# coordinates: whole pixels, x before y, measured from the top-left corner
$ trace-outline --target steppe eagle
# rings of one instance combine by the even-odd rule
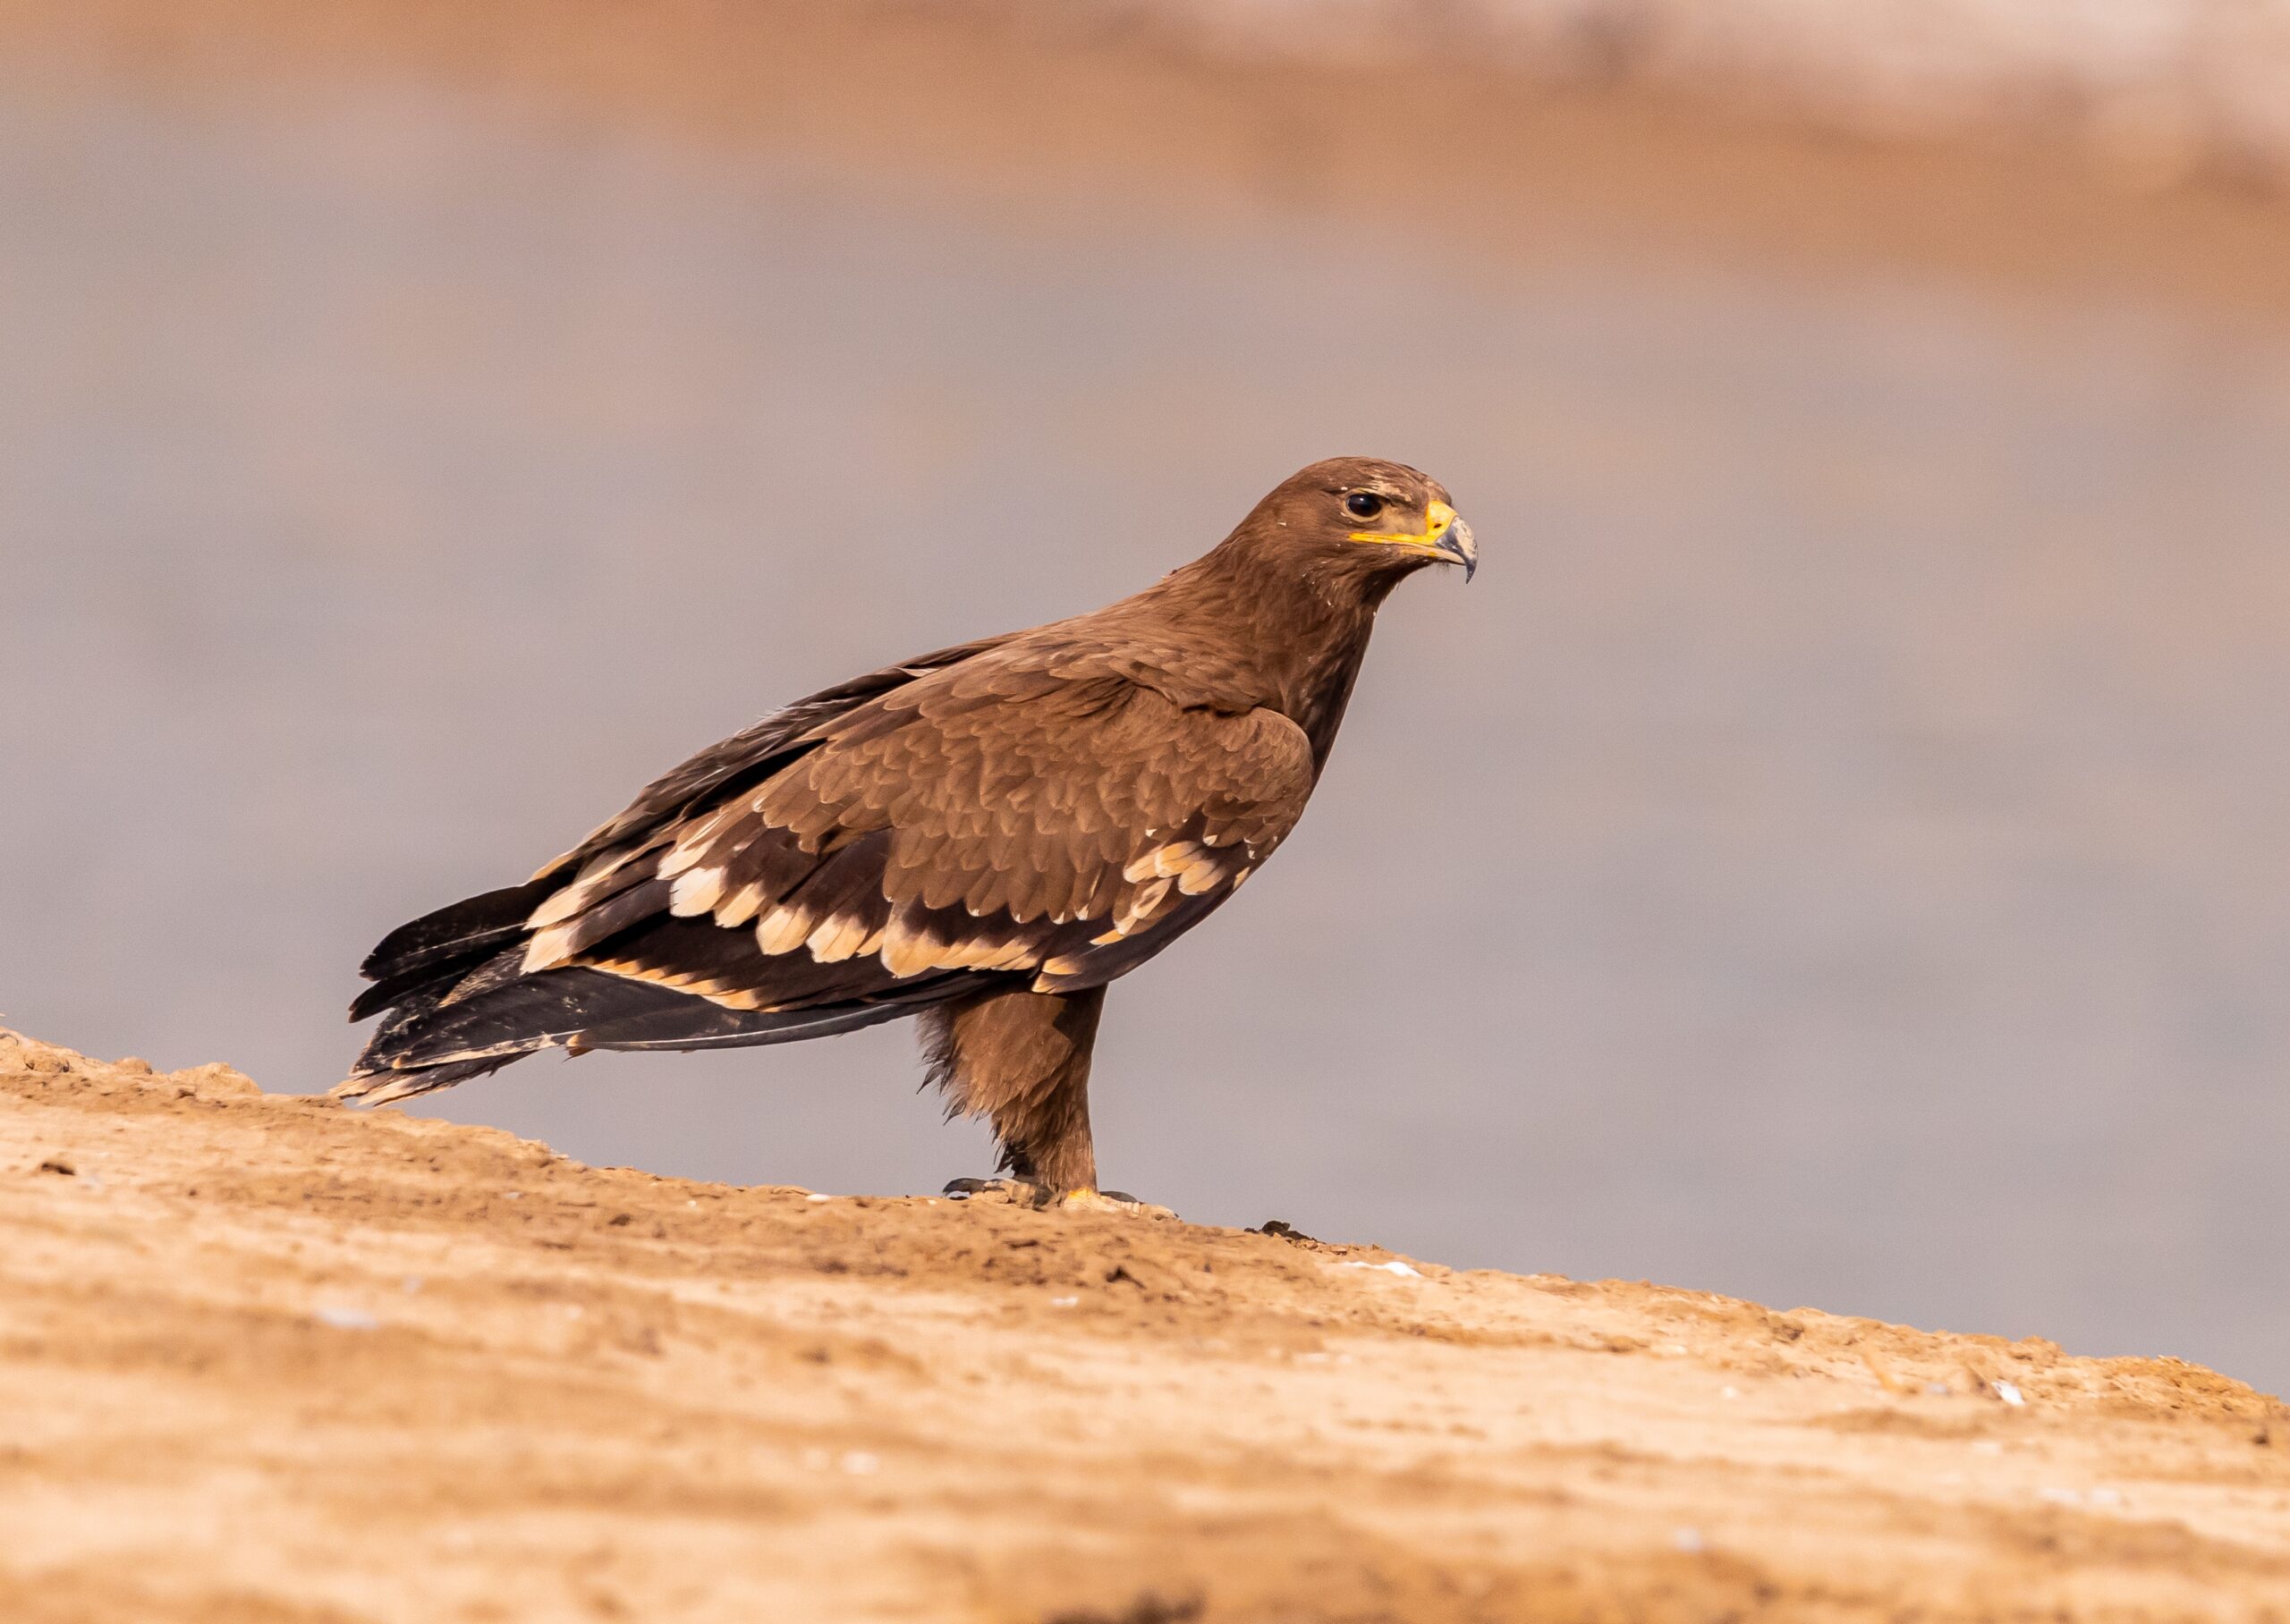
[[[937,651],[844,682],[791,705],[683,763],[526,883],[462,901],[392,931],[366,960],[353,1019],[386,1014],[338,1094],[379,1104],[451,1086],[543,1049],[685,1050],[788,1042],[920,1015],[929,1066],[953,1112],[988,1116],[1008,1174],[1044,1199],[1100,1203],[1086,1097],[1090,1053],[1107,985],[1164,949],[1230,898],[1291,832],[1327,761],[1383,600],[1402,579],[1434,562],[1476,566],[1474,541],[1438,482],[1388,461],[1343,458],[1310,465],[1277,486],[1218,546],[1141,593],[1092,613]]]

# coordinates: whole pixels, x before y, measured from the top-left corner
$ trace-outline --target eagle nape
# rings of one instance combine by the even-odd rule
[[[1293,829],[1327,761],[1382,603],[1400,580],[1432,564],[1478,565],[1476,541],[1438,483],[1400,463],[1349,457],[1310,465],[1273,489],[1216,547],[1137,595],[1089,614],[935,651],[819,690],[685,761],[528,881],[454,903],[392,931],[366,960],[352,1019],[383,1017],[337,1095],[382,1104],[471,1079],[545,1049],[690,1050],[776,1045],[919,1017],[929,1083],[942,1089],[949,1114],[985,1117],[994,1131],[1005,1179],[956,1181],[948,1193],[1073,1209],[1163,1212],[1098,1186],[1089,1107],[1090,1062],[1107,985],[1165,949],[1231,898]]]

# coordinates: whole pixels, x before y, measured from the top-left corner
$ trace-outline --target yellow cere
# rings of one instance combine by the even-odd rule
[[[1446,501],[1435,500],[1428,506],[1425,529],[1421,533],[1356,531],[1350,533],[1350,538],[1358,541],[1434,546],[1457,516],[1455,511]]]

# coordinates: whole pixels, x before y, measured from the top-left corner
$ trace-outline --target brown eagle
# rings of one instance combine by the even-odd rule
[[[352,1020],[388,1011],[338,1094],[379,1104],[453,1085],[543,1049],[688,1050],[796,1041],[920,1014],[931,1078],[947,1092],[950,1112],[989,1116],[1005,1171],[1042,1198],[1099,1202],[1086,1095],[1091,1050],[1107,985],[1158,952],[1231,897],[1293,828],[1327,761],[1383,600],[1402,579],[1433,562],[1476,563],[1472,537],[1439,485],[1409,467],[1371,459],[1336,459],[1309,466],[1272,490],[1221,544],[1144,591],[1096,613],[932,653],[819,691],[694,757],[526,883],[457,902],[392,931],[367,958]]]

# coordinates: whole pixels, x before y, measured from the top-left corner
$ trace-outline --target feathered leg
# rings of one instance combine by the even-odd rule
[[[1008,989],[924,1011],[920,1022],[930,1077],[946,1094],[950,1114],[988,1116],[1000,1146],[1002,1168],[1016,1180],[1039,1188],[1053,1198],[1097,1192],[1097,1181],[1087,1093],[1093,1045],[1104,998],[1102,986],[1060,995]]]

